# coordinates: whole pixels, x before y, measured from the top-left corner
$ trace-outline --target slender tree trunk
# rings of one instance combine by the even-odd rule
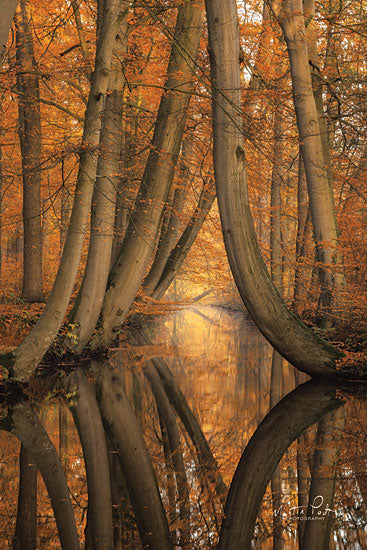
[[[161,379],[157,371],[152,363],[148,361],[144,367],[144,373],[151,385],[159,413],[163,426],[163,430],[166,434],[170,457],[174,469],[179,503],[179,510],[180,534],[179,545],[184,548],[188,547],[190,540],[190,516],[189,493],[189,487],[183,458],[179,431],[173,410],[167,396]],[[177,507],[174,501],[174,510]]]
[[[160,225],[163,208],[170,189],[180,149],[187,111],[194,85],[195,61],[199,44],[203,14],[202,7],[192,0],[186,0],[179,8],[164,92],[160,104],[151,149],[131,220],[120,253],[110,274],[109,285],[105,297],[101,315],[101,328],[92,341],[92,348],[106,347],[115,337],[125,319],[145,274],[154,249],[155,239]]]
[[[320,421],[318,426],[313,468],[311,475],[311,484],[308,502],[307,517],[323,517],[322,521],[307,521],[305,527],[301,546],[303,550],[328,550],[329,546],[331,530],[334,518],[334,513],[326,510],[333,510],[334,495],[335,489],[335,468],[338,455],[338,448],[333,438],[335,434],[336,430],[342,432],[344,425],[344,420],[343,411],[336,411]]]
[[[284,167],[284,124],[282,124],[282,111],[280,106],[277,105],[274,120],[274,138],[273,165],[271,187],[271,193],[270,240],[271,266],[271,278],[280,295],[283,296],[282,240],[281,229],[281,215],[282,211],[281,190],[283,181]],[[277,512],[281,509],[282,495],[281,470],[279,464],[275,469],[271,477],[271,486],[273,506],[273,550],[281,550],[283,547],[283,540],[282,533],[283,529],[281,513]],[[282,396],[283,376],[283,357],[275,350],[273,349],[271,369],[270,392],[270,408],[274,407],[280,400]]]
[[[241,550],[250,548],[258,510],[271,474],[288,447],[301,432],[329,411],[341,405],[342,401],[337,397],[335,387],[310,382],[299,387],[288,395],[270,411],[261,423],[248,444],[241,458],[232,481],[225,508],[219,543],[218,550]],[[310,407],[310,401],[315,405]]]
[[[143,546],[152,550],[172,550],[168,526],[160,496],[158,486],[152,464],[137,420],[124,391],[122,376],[118,370],[112,369],[107,363],[103,363],[102,368],[95,363],[93,369],[96,375],[98,396],[101,414],[106,427],[113,435],[118,445],[122,470],[129,494]]]
[[[6,50],[6,46],[9,34],[12,24],[15,12],[18,4],[18,0],[3,0],[1,5],[2,15],[0,19],[0,64],[2,64]]]
[[[18,101],[19,125],[19,133],[22,161],[23,195],[23,216],[24,238],[23,261],[23,280],[22,295],[25,300],[31,302],[43,302],[42,265],[41,194],[41,127],[40,98],[38,69],[34,54],[33,41],[29,11],[29,7],[26,0],[20,0],[21,11],[16,19],[17,29],[16,35],[17,51],[17,88],[20,95]]]
[[[313,90],[310,70],[309,57],[306,41],[306,34],[302,0],[284,0],[280,14],[280,24],[286,41],[289,56],[292,82],[293,95],[300,141],[300,146],[304,163],[309,194],[310,208],[318,256],[321,290],[321,304],[324,315],[330,317],[332,310],[334,283],[334,279],[341,282],[340,275],[332,268],[340,269],[340,261],[337,249],[338,241],[333,194],[328,181],[328,164],[325,154],[326,143],[323,144],[320,128],[320,119]],[[320,107],[323,117],[322,96]]]
[[[49,437],[28,403],[19,403],[8,411],[8,417],[0,421],[0,428],[8,430],[18,438],[27,450],[30,458],[42,475],[52,504],[60,539],[62,550],[79,550],[79,544],[73,508],[71,503],[69,491],[64,473],[56,450]]]
[[[157,300],[161,299],[167,290],[177,274],[193,244],[208,214],[215,199],[215,193],[212,182],[204,183],[199,199],[198,204],[192,216],[176,245],[171,251],[168,257],[156,286],[150,296]]]
[[[299,511],[305,512],[307,510],[309,489],[309,468],[306,454],[307,450],[305,443],[306,441],[302,433],[297,442],[297,491]],[[302,543],[304,532],[306,522],[302,520],[302,514],[299,513],[298,528],[298,539],[299,549],[302,550]]]
[[[208,472],[211,479],[210,480],[215,486],[215,490],[222,502],[226,491],[226,486],[219,471],[217,463],[195,416],[192,412],[185,397],[176,382],[174,376],[168,366],[162,358],[155,358],[150,360],[154,366],[162,380],[168,398],[185,428],[196,450],[199,463],[203,471]],[[149,344],[151,343],[149,339],[141,330],[131,331],[132,341],[140,345]]]
[[[18,502],[17,519],[13,544],[13,550],[36,550],[37,524],[37,470],[36,466],[32,461],[31,456],[22,443],[21,445],[19,459],[19,485]]]
[[[80,151],[80,164],[75,193],[75,197],[65,245],[59,268],[52,291],[45,308],[35,327],[16,350],[9,354],[0,355],[0,364],[7,368],[10,375],[21,381],[28,380],[53,341],[63,321],[73,288],[78,268],[90,207],[96,172],[97,161],[96,148],[99,144],[100,132],[100,116],[103,110],[106,97],[110,66],[120,4],[119,0],[113,0],[105,3],[102,26],[99,39],[97,43],[96,63],[93,75],[86,113],[82,144]]]
[[[158,283],[167,262],[169,256],[176,243],[179,232],[180,221],[179,216],[183,209],[185,197],[187,190],[187,184],[179,183],[174,192],[172,204],[166,204],[166,210],[169,210],[169,216],[166,211],[163,215],[163,220],[168,217],[168,220],[166,224],[162,222],[160,238],[154,260],[147,276],[144,281],[143,287],[146,294],[151,295]],[[188,145],[185,141],[182,146],[180,174],[188,183],[190,177],[190,173],[188,167],[185,163],[185,158],[187,154]]]
[[[73,323],[79,325],[73,333],[76,337],[77,345],[77,352],[81,353],[96,325],[101,309],[105,293],[110,264],[112,244],[113,240],[117,181],[120,164],[122,130],[123,90],[125,82],[122,67],[127,48],[128,28],[127,18],[129,3],[123,1],[119,18],[120,22],[117,31],[113,53],[108,90],[103,116],[100,149],[97,170],[97,176],[92,199],[91,232],[86,268],[76,307],[71,317]],[[74,337],[70,344],[75,346]]]
[[[59,454],[61,463],[65,472],[67,472],[69,464],[68,447],[68,414],[66,408],[65,410],[65,405],[60,404],[59,407]]]
[[[238,60],[239,38],[236,3],[232,0],[206,0],[208,22],[213,103],[214,164],[218,201],[224,239],[232,271],[239,291],[248,311],[260,330],[277,351],[297,368],[314,376],[340,376],[335,367],[335,361],[340,356],[337,350],[318,338],[293,315],[286,307],[271,281],[258,246],[249,205],[246,179],[245,154],[243,149],[240,69]]]
[[[112,513],[107,450],[103,425],[94,392],[81,370],[77,369],[68,381],[68,391],[77,391],[76,403],[71,406],[82,446],[87,478],[88,498],[88,511],[86,531],[90,534],[91,550],[110,550],[113,545],[113,534]]]

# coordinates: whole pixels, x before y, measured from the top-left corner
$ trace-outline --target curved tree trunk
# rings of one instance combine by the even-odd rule
[[[85,123],[82,144],[80,150],[80,164],[75,193],[75,197],[66,241],[58,272],[49,298],[42,314],[34,328],[14,352],[0,356],[0,364],[7,368],[10,375],[21,381],[27,381],[52,343],[63,321],[72,291],[78,268],[90,207],[96,172],[97,159],[96,148],[99,144],[100,132],[100,116],[103,110],[106,96],[112,52],[115,38],[117,19],[121,3],[117,0],[112,0],[105,3],[102,28],[97,45],[96,60],[85,118]]]
[[[185,397],[176,382],[174,376],[165,361],[160,358],[154,358],[150,360],[154,366],[162,380],[168,398],[185,428],[196,450],[199,463],[203,471],[208,472],[215,487],[216,493],[223,503],[224,496],[226,492],[226,486],[219,471],[218,466],[206,439],[196,418],[189,406]],[[140,330],[131,331],[133,340],[140,345],[151,344],[146,335]]]
[[[297,368],[313,376],[326,377],[344,376],[335,367],[335,362],[340,355],[336,349],[317,337],[289,311],[271,281],[258,246],[249,205],[246,178],[245,155],[243,148],[240,69],[238,60],[239,38],[236,3],[232,0],[206,0],[209,36],[213,102],[214,165],[218,199],[224,239],[233,275],[242,298],[251,316],[263,334],[278,352]]]
[[[172,250],[168,257],[159,279],[151,295],[152,298],[158,300],[162,298],[177,274],[193,244],[208,214],[215,199],[215,192],[213,188],[213,183],[204,183],[199,199],[198,204],[192,216],[176,245]]]
[[[164,205],[170,189],[180,149],[187,111],[194,85],[195,61],[199,44],[203,14],[202,7],[192,0],[186,0],[179,8],[169,64],[167,72],[168,76],[159,109],[150,153],[132,217],[121,250],[110,275],[109,284],[105,297],[101,315],[100,330],[92,340],[92,348],[106,348],[115,337],[125,319],[144,277],[155,246],[155,240],[161,220]]]
[[[324,384],[317,384],[313,382],[308,382],[287,395],[278,405],[271,410],[261,423],[250,440],[241,458],[232,481],[224,512],[224,518],[219,541],[218,550],[241,550],[251,548],[251,540],[255,526],[258,510],[265,492],[268,481],[277,464],[288,447],[300,433],[328,412],[340,406],[343,402],[336,396],[337,392],[335,387]]]
[[[96,181],[92,199],[91,232],[86,268],[76,307],[71,317],[73,323],[78,325],[73,333],[76,337],[77,345],[76,351],[80,353],[89,339],[96,325],[102,306],[108,278],[114,232],[114,225],[117,181],[120,165],[122,130],[123,90],[125,81],[122,65],[127,48],[128,28],[127,20],[128,2],[124,2],[121,7],[122,12],[119,17],[120,21],[115,40],[106,100],[102,123],[100,150],[98,161]]]
[[[43,477],[52,505],[58,529],[61,546],[63,550],[79,550],[79,543],[73,508],[71,503],[69,491],[64,473],[56,450],[49,437],[28,403],[19,403],[9,410],[8,417],[0,422],[0,428],[11,432],[21,441]]]
[[[106,427],[111,432],[118,445],[121,465],[143,546],[151,550],[171,550],[172,546],[167,521],[160,496],[157,482],[153,468],[139,424],[126,396],[122,377],[118,369],[112,369],[107,363],[103,363],[102,368],[95,362],[93,368],[97,379],[97,390],[101,414]]]
[[[94,392],[82,371],[78,368],[72,376],[67,380],[67,391],[76,391],[76,403],[70,407],[75,418],[80,440],[82,445],[87,478],[88,498],[87,530],[90,536],[92,550],[110,550],[113,546],[113,532],[111,498],[109,478],[109,469],[105,434],[98,406]]]

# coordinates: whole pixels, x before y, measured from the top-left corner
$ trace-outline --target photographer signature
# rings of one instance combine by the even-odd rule
[[[321,495],[317,495],[314,499],[312,503],[309,503],[309,507],[307,506],[294,506],[288,509],[291,516],[301,520],[308,520],[323,519],[331,514],[337,515],[337,511],[330,508],[328,503],[324,505],[324,497]],[[282,515],[283,511],[283,503],[278,509],[274,511],[273,515],[275,516]],[[290,504],[290,502],[285,504]]]

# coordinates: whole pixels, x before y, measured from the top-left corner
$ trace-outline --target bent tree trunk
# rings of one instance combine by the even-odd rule
[[[186,0],[179,8],[164,92],[160,104],[151,149],[131,220],[119,255],[111,272],[108,289],[105,296],[101,314],[100,330],[92,340],[92,348],[106,348],[116,335],[125,319],[144,277],[155,246],[155,237],[158,233],[164,207],[172,182],[182,140],[187,111],[193,90],[195,78],[195,61],[200,40],[203,12],[202,7],[192,0]]]
[[[250,440],[241,458],[232,481],[224,512],[224,518],[219,541],[218,550],[239,550],[251,548],[251,540],[255,525],[258,510],[265,492],[268,481],[277,464],[288,447],[300,433],[328,412],[342,405],[343,401],[336,396],[337,392],[335,387],[324,384],[317,384],[313,382],[308,382],[295,390],[288,395],[271,410],[259,426]]]
[[[102,123],[100,150],[97,168],[97,175],[92,199],[91,230],[87,261],[82,285],[75,310],[71,316],[72,320],[77,326],[71,340],[72,344],[77,340],[77,352],[81,352],[88,341],[98,319],[100,313],[107,284],[113,239],[117,182],[120,165],[123,101],[123,92],[125,81],[122,64],[127,50],[128,28],[127,17],[128,3],[124,1],[116,35],[106,100]]]
[[[135,515],[136,521],[143,546],[152,550],[172,550],[168,526],[151,460],[138,422],[125,393],[123,379],[118,369],[112,369],[106,362],[101,364],[94,363],[92,369],[96,375],[97,391],[101,415],[105,426],[112,435],[118,446],[121,467]]]
[[[245,305],[259,329],[276,350],[298,369],[313,376],[326,377],[344,376],[335,367],[335,362],[340,355],[336,349],[317,337],[289,311],[271,281],[257,242],[248,199],[245,159],[242,130],[241,93],[240,68],[238,59],[239,45],[239,35],[236,4],[234,0],[206,0],[209,37],[213,103],[212,108],[213,112],[214,166],[218,201],[225,244],[232,272],[238,288]]]
[[[72,291],[78,268],[91,201],[96,172],[97,159],[96,148],[99,144],[100,132],[100,116],[102,112],[106,95],[112,53],[120,4],[119,0],[112,0],[104,4],[102,27],[97,45],[96,60],[86,112],[82,143],[80,149],[80,164],[75,193],[75,197],[66,241],[58,272],[49,298],[45,308],[35,327],[18,348],[13,352],[0,356],[0,363],[8,370],[10,375],[21,381],[27,381],[52,343],[63,321]]]

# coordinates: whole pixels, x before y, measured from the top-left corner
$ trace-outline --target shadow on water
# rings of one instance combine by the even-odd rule
[[[365,439],[367,416],[364,387],[344,386],[309,381],[290,392],[268,413],[271,351],[246,317],[210,308],[193,310],[184,310],[143,330],[131,330],[129,341],[113,352],[111,359],[66,371],[60,367],[58,375],[33,381],[26,394],[11,394],[6,387],[1,396],[1,452],[0,547],[26,550],[40,548],[111,550],[146,548],[161,550],[172,548],[238,550],[254,548],[272,548],[273,516],[281,519],[281,544],[284,549],[366,548],[366,504],[367,492]],[[282,495],[279,508],[274,509],[269,488],[270,476],[280,461]],[[283,391],[291,384],[290,370],[284,366]],[[41,474],[45,485],[36,482],[35,466]]]

